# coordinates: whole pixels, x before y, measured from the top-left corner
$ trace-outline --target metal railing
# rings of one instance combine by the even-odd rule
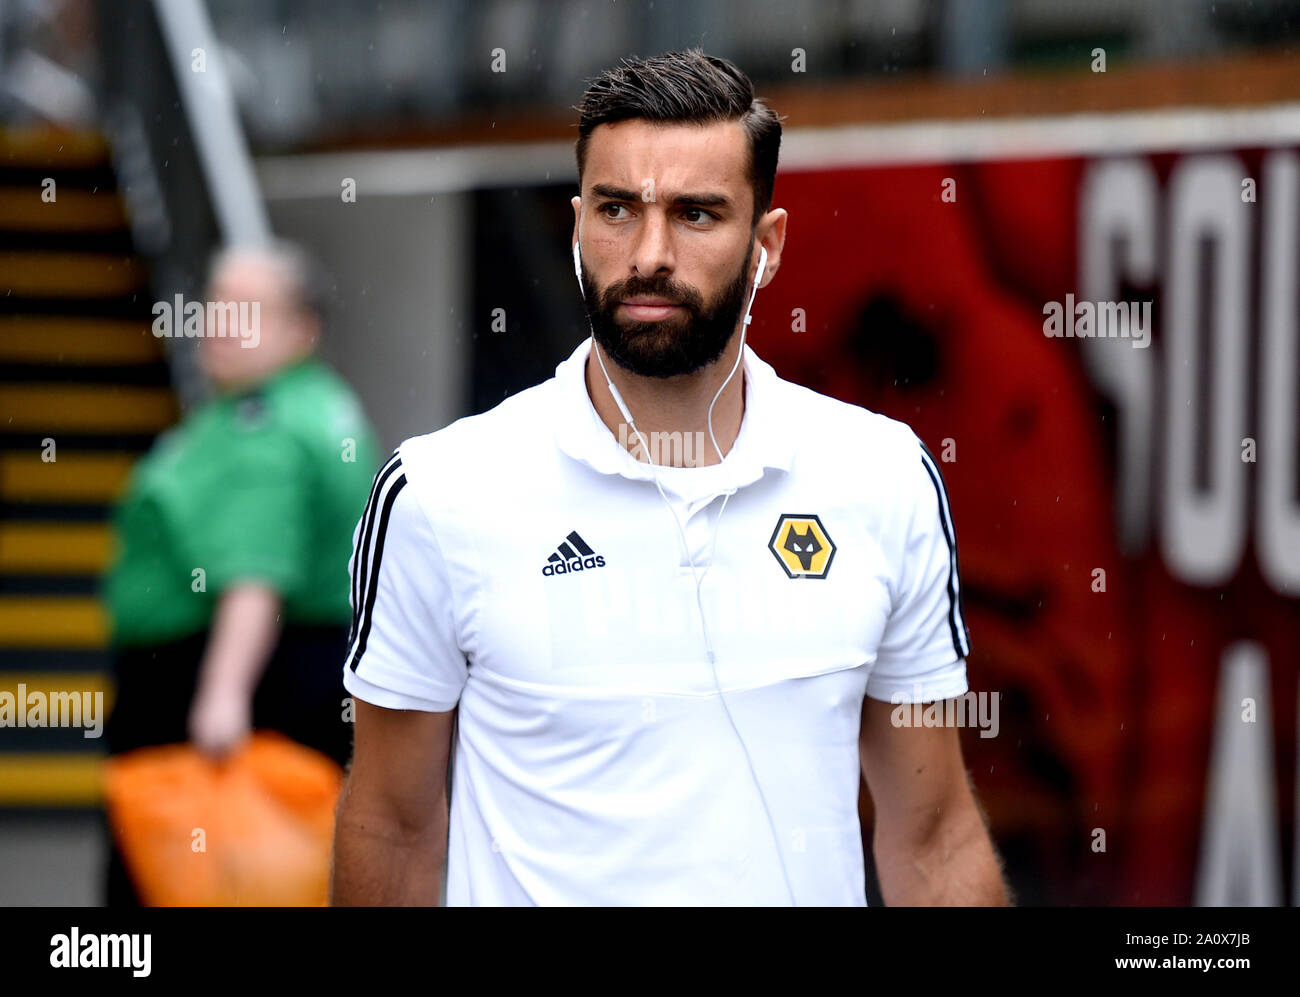
[[[100,82],[101,110],[137,247],[150,263],[152,289],[156,300],[171,300],[177,293],[193,300],[201,297],[209,258],[218,246],[265,242],[270,232],[264,200],[258,187],[215,35],[202,0],[103,0],[99,7]],[[198,367],[194,340],[175,338],[166,340],[175,386],[183,406],[190,407],[206,395],[207,387]]]

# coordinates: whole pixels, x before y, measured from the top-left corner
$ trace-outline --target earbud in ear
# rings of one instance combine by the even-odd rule
[[[753,318],[750,313],[755,296],[764,273],[767,257],[767,250],[760,242],[760,255],[757,268],[751,283],[751,288],[743,320],[743,325],[748,326]],[[739,363],[739,354],[736,362]]]
[[[574,242],[573,251],[574,271],[579,283],[580,289],[585,295],[585,288],[582,280],[580,254],[580,242]]]

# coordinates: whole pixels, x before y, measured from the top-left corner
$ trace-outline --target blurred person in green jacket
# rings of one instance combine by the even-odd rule
[[[254,728],[275,729],[346,764],[352,743],[341,677],[351,619],[348,566],[353,535],[380,460],[375,437],[351,388],[315,354],[323,325],[324,289],[319,273],[305,253],[288,243],[233,249],[217,255],[210,272],[206,302],[228,307],[231,321],[221,336],[209,303],[205,336],[198,340],[200,363],[217,393],[162,436],[134,468],[114,517],[115,557],[104,582],[117,693],[105,734],[109,753],[188,740],[217,758],[241,744]],[[110,903],[113,898],[115,869],[110,871]]]

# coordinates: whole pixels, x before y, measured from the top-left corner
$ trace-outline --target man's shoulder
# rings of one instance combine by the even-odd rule
[[[905,422],[790,382],[782,382],[783,408],[796,414],[795,474],[826,490],[832,501],[857,511],[873,532],[902,537],[918,510],[933,508],[934,489],[939,487],[939,465],[914,430]]]
[[[803,456],[824,458],[832,461],[843,471],[850,471],[854,467],[868,468],[878,474],[882,464],[912,463],[920,459],[923,443],[908,424],[862,406],[838,399],[797,383],[777,377],[773,383],[777,409],[782,418],[789,419],[796,434],[796,449]]]
[[[294,368],[290,375],[275,382],[264,394],[265,402],[273,410],[275,426],[283,432],[300,438],[310,445],[326,441],[330,447],[337,447],[340,440],[359,436],[372,437],[373,431],[360,400],[352,386],[328,364],[314,357]]]
[[[506,474],[530,450],[544,443],[552,409],[550,395],[552,381],[548,380],[520,391],[485,412],[459,418],[441,429],[404,439],[395,451],[408,478],[418,483],[455,482],[463,486],[474,480],[482,481],[499,473]]]

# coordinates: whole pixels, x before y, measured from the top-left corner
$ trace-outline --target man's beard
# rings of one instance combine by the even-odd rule
[[[596,341],[606,354],[625,370],[644,377],[666,378],[693,373],[719,360],[735,330],[748,284],[748,253],[739,272],[707,309],[694,289],[666,278],[646,280],[634,276],[609,288],[598,298],[594,280],[583,265],[584,302]],[[623,300],[643,295],[661,297],[680,306],[667,318],[656,321],[619,322],[614,315]]]

